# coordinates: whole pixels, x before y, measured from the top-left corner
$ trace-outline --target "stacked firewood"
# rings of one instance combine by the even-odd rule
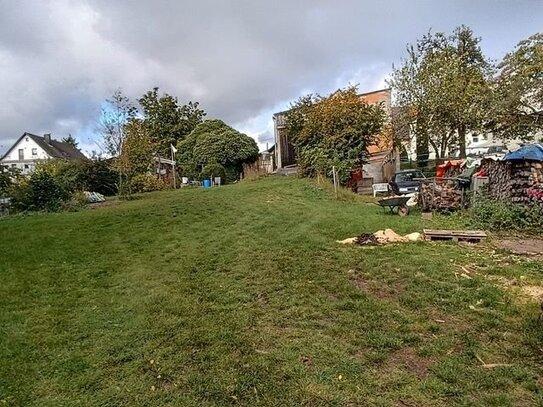
[[[488,193],[495,198],[502,200],[510,200],[515,203],[522,204],[528,204],[532,203],[537,192],[543,188],[543,162],[533,161],[493,161],[489,160],[482,163],[481,168],[489,178],[488,187]]]
[[[480,170],[484,172],[489,179],[487,186],[489,195],[490,195],[498,199],[509,199],[511,196],[511,162],[507,161],[497,161],[489,159],[482,162]]]
[[[421,184],[421,199],[419,200],[423,211],[453,211],[461,209],[463,205],[463,194],[462,190],[458,188],[457,182],[453,180],[441,180],[429,179]]]
[[[543,163],[541,162],[520,161],[513,164],[511,168],[511,180],[510,184],[511,192],[511,200],[516,203],[523,204],[528,204],[533,202],[533,191],[536,191],[543,186]]]

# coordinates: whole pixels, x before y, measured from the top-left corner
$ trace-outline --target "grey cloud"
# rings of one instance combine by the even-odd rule
[[[26,131],[82,135],[97,118],[102,102],[118,87],[134,99],[155,85],[179,97],[180,101],[198,100],[209,115],[246,128],[252,123],[255,137],[263,144],[269,128],[270,113],[278,106],[284,106],[305,91],[327,92],[351,82],[360,82],[362,90],[381,85],[392,64],[402,57],[407,42],[413,42],[430,28],[436,31],[449,31],[464,22],[483,38],[483,47],[489,56],[497,59],[520,40],[540,29],[543,12],[543,2],[530,1],[452,0],[437,2],[428,0],[414,1],[391,0],[378,2],[347,0],[336,2],[321,0],[294,1],[214,0],[196,1],[129,1],[91,0],[74,2],[69,0],[31,1],[0,0],[0,106],[0,145],[7,143]]]
[[[256,141],[261,144],[265,145],[266,143],[273,144],[274,140],[274,136],[271,131],[268,130],[264,132],[257,135],[256,137]]]

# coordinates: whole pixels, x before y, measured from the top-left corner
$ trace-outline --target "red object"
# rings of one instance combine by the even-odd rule
[[[457,167],[462,168],[465,164],[465,160],[449,160],[442,164],[437,167],[436,174],[436,178],[440,178],[444,177],[445,173],[452,167]]]
[[[356,189],[357,186],[359,181],[363,179],[363,171],[360,167],[360,169],[353,171],[351,171],[350,176],[349,183],[349,187],[352,189]]]

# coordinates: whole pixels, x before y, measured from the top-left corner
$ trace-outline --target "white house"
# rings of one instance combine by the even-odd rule
[[[511,140],[502,140],[491,133],[481,134],[474,134],[468,133],[466,136],[466,154],[469,156],[502,155],[510,151],[514,151],[524,144],[521,140],[517,139]],[[413,161],[417,161],[416,146],[416,137],[410,137],[407,142],[402,143],[409,160]],[[433,161],[436,157],[435,150],[430,145],[428,159]],[[447,157],[458,157],[458,151],[447,151]]]
[[[52,139],[50,134],[46,134],[39,136],[25,132],[4,155],[0,160],[0,165],[9,168],[18,168],[24,174],[28,174],[32,173],[38,160],[51,159],[78,160],[87,159],[77,148],[70,144]]]

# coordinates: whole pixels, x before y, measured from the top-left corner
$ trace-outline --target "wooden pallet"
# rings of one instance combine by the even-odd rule
[[[435,241],[442,240],[465,241],[474,243],[478,243],[485,240],[487,236],[485,232],[481,231],[459,230],[438,230],[424,229],[423,231],[426,240]]]

